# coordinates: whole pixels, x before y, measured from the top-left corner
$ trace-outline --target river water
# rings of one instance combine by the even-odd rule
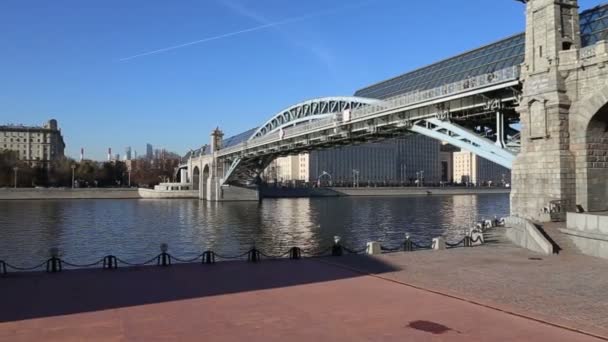
[[[246,251],[254,245],[267,254],[281,254],[294,245],[309,250],[320,250],[330,245],[335,235],[341,236],[343,245],[359,250],[368,241],[376,240],[389,247],[399,246],[407,231],[415,241],[428,244],[433,236],[445,235],[452,242],[462,239],[464,229],[469,228],[479,219],[506,216],[509,211],[509,194],[481,194],[457,196],[308,198],[302,199],[265,199],[261,203],[253,202],[208,203],[197,200],[70,200],[0,201],[0,258],[14,265],[27,266],[38,264],[48,258],[50,247],[60,248],[62,258],[71,262],[85,264],[111,254],[130,262],[142,262],[159,253],[159,244],[168,243],[169,253],[183,258],[192,257],[208,249],[223,255],[235,255]]]

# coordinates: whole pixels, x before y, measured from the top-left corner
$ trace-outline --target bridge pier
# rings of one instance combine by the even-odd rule
[[[204,146],[200,149],[200,155],[193,156],[191,155],[187,163],[187,176],[191,181],[193,185],[193,190],[199,191],[199,199],[212,202],[233,201],[259,201],[259,192],[257,188],[253,187],[252,188],[226,185],[222,185],[222,180],[230,165],[224,160],[218,158],[218,151],[222,148],[223,138],[223,134],[219,129],[215,129],[211,134],[211,144]]]
[[[606,83],[608,72],[604,66],[608,60],[607,45],[605,40],[581,50],[581,41],[577,0],[528,0],[527,5],[526,48],[525,62],[522,66],[523,95],[518,108],[521,119],[521,152],[514,162],[512,176],[511,210],[514,215],[542,222],[550,221],[550,211],[574,211],[577,205],[581,205],[586,211],[608,210],[608,113],[608,87]],[[550,205],[551,201],[559,201],[558,206]]]

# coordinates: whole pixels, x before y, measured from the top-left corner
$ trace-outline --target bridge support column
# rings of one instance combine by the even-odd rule
[[[209,187],[207,200],[210,201],[220,201],[222,196],[221,195],[220,182],[220,178],[218,177],[211,177],[209,180]]]
[[[505,148],[506,147],[505,138],[506,134],[505,133],[505,117],[502,111],[500,111],[500,110],[496,112],[496,142],[495,144],[501,148]]]
[[[580,48],[580,39],[577,0],[556,1],[552,0],[528,0],[527,5],[526,46],[525,62],[522,66],[523,95],[518,108],[521,118],[521,152],[514,162],[512,172],[511,212],[514,215],[542,222],[550,221],[550,201],[560,201],[559,208],[563,210],[572,210],[575,204],[576,186],[574,157],[570,150],[569,128],[571,100],[578,95],[567,85],[574,80],[565,70],[576,67],[578,63],[575,49]]]

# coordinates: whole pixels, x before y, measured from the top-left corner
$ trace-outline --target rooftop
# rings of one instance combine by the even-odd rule
[[[47,130],[54,129],[59,130],[57,126],[57,122],[55,119],[51,119],[43,124],[44,125],[34,125],[12,124],[11,123],[4,125],[0,125],[0,130],[17,130],[21,131],[28,130]]]

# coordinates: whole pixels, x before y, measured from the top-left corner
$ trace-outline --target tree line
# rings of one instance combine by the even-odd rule
[[[33,166],[26,162],[19,160],[18,155],[15,151],[5,150],[0,150],[0,187],[13,187],[15,183],[15,173],[18,187],[72,187],[72,169],[74,165],[74,187],[117,187],[130,186],[152,187],[158,183],[173,180],[176,168],[180,160],[176,158],[158,160],[137,159],[132,161],[132,168],[130,175],[126,163],[121,161],[101,162],[86,160],[78,162],[68,157],[53,161],[45,165],[40,164]]]

